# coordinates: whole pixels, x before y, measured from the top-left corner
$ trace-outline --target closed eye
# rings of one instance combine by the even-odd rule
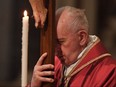
[[[65,39],[57,39],[57,43],[61,45],[65,42]]]
[[[62,44],[66,41],[59,41],[59,44]]]

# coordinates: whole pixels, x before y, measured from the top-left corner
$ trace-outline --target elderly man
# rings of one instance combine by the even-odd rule
[[[112,59],[112,57],[104,47],[100,40],[97,36],[88,34],[89,28],[88,22],[85,14],[83,10],[68,6],[64,7],[63,7],[57,10],[56,14],[57,28],[57,38],[58,44],[56,52],[57,55],[55,57],[55,66],[51,64],[44,64],[43,66],[43,60],[46,58],[47,54],[48,53],[44,53],[39,59],[37,63],[34,68],[33,74],[31,82],[31,87],[40,87],[42,82],[55,82],[55,83],[54,87],[116,87],[116,61]],[[47,76],[51,76],[54,75],[54,79],[52,78],[44,77]],[[53,71],[46,71],[49,69],[56,69]]]

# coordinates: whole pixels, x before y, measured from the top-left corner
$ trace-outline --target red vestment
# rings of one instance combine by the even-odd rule
[[[100,40],[97,40],[85,53],[80,59],[76,66],[75,66],[67,77],[65,86],[63,87],[116,87],[116,60],[113,60],[111,55],[108,52],[103,45]],[[59,59],[57,58],[59,57],[55,57],[55,87],[57,87],[61,84],[62,72],[62,67],[63,67]]]

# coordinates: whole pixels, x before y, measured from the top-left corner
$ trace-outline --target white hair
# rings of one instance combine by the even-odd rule
[[[58,22],[60,16],[61,16],[64,11],[66,12],[66,16],[67,16],[71,19],[66,21],[68,21],[67,25],[69,29],[74,29],[72,30],[77,31],[81,29],[84,29],[88,31],[88,29],[89,27],[87,18],[85,14],[85,10],[81,9],[78,9],[74,7],[68,6],[64,6],[66,7],[59,8],[56,12],[56,18]]]

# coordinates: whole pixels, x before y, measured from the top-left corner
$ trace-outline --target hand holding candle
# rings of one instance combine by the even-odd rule
[[[22,84],[21,82],[22,87],[25,87],[27,85],[27,81],[28,67],[28,34],[29,28],[28,30],[29,26],[29,23],[28,25],[29,21],[29,17],[27,16],[27,12],[25,9],[24,13],[24,17],[22,19],[22,81],[21,79]]]

